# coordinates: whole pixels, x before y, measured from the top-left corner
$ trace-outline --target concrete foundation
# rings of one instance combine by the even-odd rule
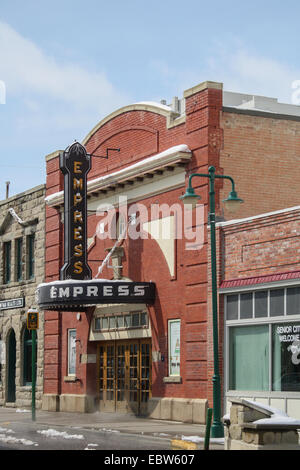
[[[208,404],[207,399],[166,398],[154,397],[148,401],[148,409],[143,415],[149,418],[161,420],[176,421],[187,423],[201,424],[205,424],[206,420],[206,415]],[[96,402],[95,397],[86,395],[68,394],[57,395],[53,394],[44,394],[42,401],[42,410],[47,411],[77,412],[82,413],[90,413],[96,411]]]
[[[147,416],[154,419],[177,421],[189,423],[202,424],[206,424],[206,414],[208,406],[208,401],[204,399],[169,398],[164,398],[154,397],[149,400],[148,407],[148,412]]]

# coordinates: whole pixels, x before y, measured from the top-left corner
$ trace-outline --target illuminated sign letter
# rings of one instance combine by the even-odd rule
[[[80,179],[74,178],[73,180],[73,184],[74,190],[79,189],[79,190],[83,190],[83,180],[81,177]]]

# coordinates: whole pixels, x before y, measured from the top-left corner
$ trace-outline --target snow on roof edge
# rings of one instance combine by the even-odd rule
[[[186,144],[181,144],[172,147],[155,155],[146,158],[122,169],[112,173],[107,174],[102,176],[88,181],[87,184],[88,188],[91,185],[101,181],[105,181],[105,180],[110,178],[121,174],[144,165],[148,163],[153,162],[160,159],[172,154],[180,152],[187,153],[191,153],[191,151]],[[54,199],[63,195],[65,191],[60,191],[45,197],[45,202],[49,202]]]

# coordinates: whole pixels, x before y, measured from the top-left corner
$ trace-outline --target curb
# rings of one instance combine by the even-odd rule
[[[172,439],[171,442],[171,449],[174,450],[200,450],[200,449],[197,445],[197,444],[191,441],[186,441],[174,439]]]

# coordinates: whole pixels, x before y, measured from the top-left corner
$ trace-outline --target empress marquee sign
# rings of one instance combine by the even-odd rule
[[[90,280],[92,281],[64,282],[57,281],[46,284],[41,284],[38,288],[38,292],[39,306],[44,309],[51,310],[84,310],[88,307],[96,304],[135,303],[152,304],[154,300],[155,290],[155,283],[130,282],[98,280]]]
[[[87,175],[91,167],[90,159],[91,157],[80,143],[76,142],[60,155],[60,168],[64,176],[64,264],[60,272],[60,280],[39,285],[37,291],[37,301],[40,308],[50,310],[74,311],[84,310],[89,306],[106,303],[130,303],[153,304],[155,297],[155,284],[150,282],[129,282],[92,279],[92,273],[87,261]]]

